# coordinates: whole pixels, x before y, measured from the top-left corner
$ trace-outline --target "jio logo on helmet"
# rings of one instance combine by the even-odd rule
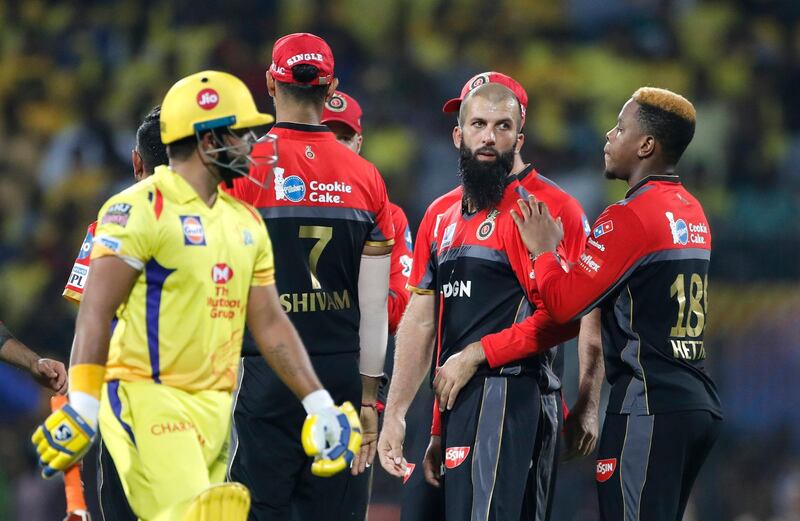
[[[215,284],[225,284],[230,281],[233,277],[234,273],[231,267],[224,263],[216,263],[212,268],[211,275],[212,279]]]
[[[205,110],[210,110],[214,108],[218,105],[219,101],[219,95],[214,89],[206,88],[197,93],[197,102],[200,107]]]

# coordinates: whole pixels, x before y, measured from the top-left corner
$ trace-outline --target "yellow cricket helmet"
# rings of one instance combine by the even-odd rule
[[[258,112],[252,94],[244,83],[236,77],[224,72],[208,70],[193,74],[180,80],[169,89],[161,105],[160,127],[162,143],[168,144],[190,136],[194,136],[199,131],[222,127],[241,129],[269,124],[274,121],[273,116]]]

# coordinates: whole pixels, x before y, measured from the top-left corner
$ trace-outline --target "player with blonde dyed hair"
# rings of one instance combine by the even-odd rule
[[[308,416],[302,435],[306,454],[320,457],[319,465],[332,465],[341,454],[358,452],[361,436],[356,412],[340,410],[322,387],[296,331],[281,308],[276,289],[272,245],[259,213],[222,190],[220,184],[248,174],[249,165],[274,165],[274,148],[255,158],[253,129],[273,122],[272,116],[258,112],[251,94],[242,81],[224,72],[204,71],[181,79],[168,91],[162,103],[160,121],[161,140],[166,146],[170,164],[157,167],[154,175],[112,197],[100,209],[88,277],[78,317],[69,375],[69,403],[53,413],[33,435],[45,478],[70,467],[83,457],[93,442],[99,424],[133,512],[143,521],[245,520],[251,499],[246,487],[235,483],[224,484],[230,429],[230,415],[245,322],[266,361],[301,402]]]
[[[566,273],[555,250],[563,235],[563,227],[551,217],[547,205],[532,198],[518,201],[520,214],[512,214],[534,261],[535,283],[547,309],[557,321],[568,322],[596,308],[601,309],[606,376],[611,386],[607,413],[598,450],[596,476],[602,521],[673,521],[682,519],[693,484],[718,435],[722,416],[717,388],[705,368],[704,330],[707,318],[708,270],[711,252],[711,230],[700,203],[682,185],[674,168],[693,137],[696,117],[694,107],[683,97],[668,90],[646,87],[637,90],[622,108],[615,126],[606,134],[605,176],[626,181],[630,189],[623,200],[608,207],[598,218],[578,263]]]

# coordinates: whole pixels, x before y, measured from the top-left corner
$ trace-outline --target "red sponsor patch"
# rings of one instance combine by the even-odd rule
[[[445,467],[449,469],[455,468],[462,464],[467,457],[470,451],[470,447],[450,447],[445,450]]]
[[[403,477],[403,484],[405,484],[410,478],[414,470],[416,465],[412,463],[407,463],[406,469],[405,469]]]
[[[610,458],[608,459],[597,460],[596,473],[596,478],[597,482],[605,482],[611,478],[615,471],[617,466],[617,458]]]
[[[198,92],[196,100],[198,104],[202,109],[206,110],[210,110],[217,106],[219,102],[219,95],[215,90],[210,88],[206,88]]]
[[[211,274],[214,283],[219,284],[225,284],[233,278],[234,273],[231,267],[224,263],[218,263],[213,266]]]

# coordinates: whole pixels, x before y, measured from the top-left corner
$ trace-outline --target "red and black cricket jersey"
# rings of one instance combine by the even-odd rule
[[[361,256],[365,245],[389,246],[394,243],[394,229],[384,181],[375,166],[336,141],[334,134],[325,126],[280,122],[270,132],[278,138],[279,159],[273,176],[272,168],[255,168],[250,174],[270,187],[263,189],[245,178],[236,179],[232,192],[237,197],[255,206],[264,218],[273,246],[277,287],[281,305],[293,322],[310,354],[327,354],[359,351],[359,333],[358,280]]]
[[[489,364],[479,370],[479,374],[511,374],[523,371],[538,374],[544,388],[558,389],[560,382],[550,370],[546,356],[533,354],[575,336],[577,324],[562,326],[555,323],[541,306],[538,296],[527,282],[532,273],[529,256],[515,228],[509,210],[516,207],[516,200],[528,194],[514,177],[509,177],[503,198],[496,208],[467,215],[463,210],[459,188],[432,202],[420,228],[419,236],[431,238],[430,250],[418,241],[408,288],[418,293],[435,295],[437,319],[437,349],[439,365],[472,342],[481,341]]]
[[[573,270],[565,273],[556,256],[551,254],[541,255],[535,262],[536,284],[546,307],[557,321],[571,321],[599,305],[602,310],[602,329],[606,376],[612,387],[608,412],[646,414],[699,409],[722,415],[716,387],[705,369],[704,331],[707,311],[708,269],[711,251],[711,231],[701,205],[681,184],[677,176],[650,176],[630,189],[625,199],[607,208],[595,222],[585,250]]]

